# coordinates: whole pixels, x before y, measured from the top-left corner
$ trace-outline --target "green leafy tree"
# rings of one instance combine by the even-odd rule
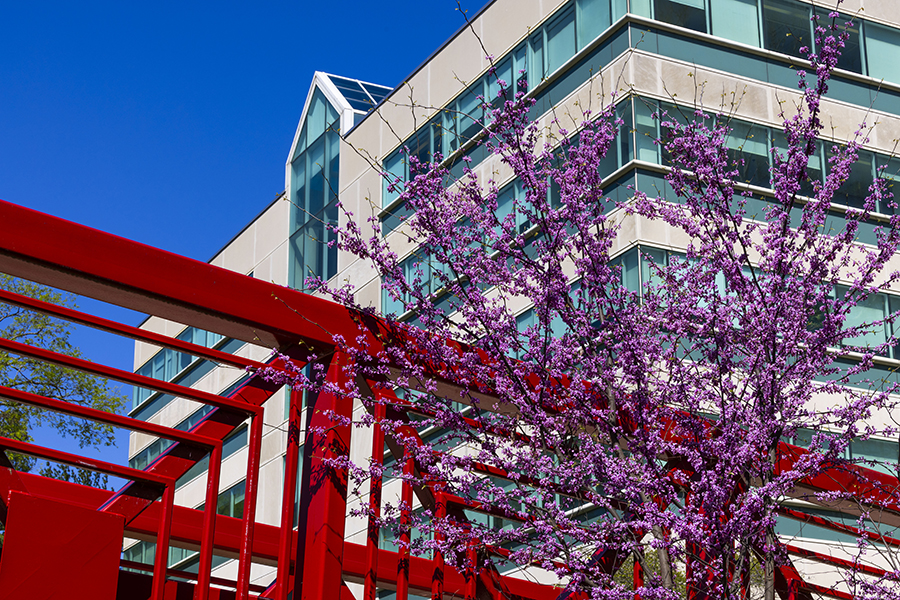
[[[125,404],[125,398],[112,389],[106,380],[84,373],[34,359],[0,351],[0,385],[56,399],[64,400],[109,412],[117,412]],[[31,442],[35,428],[42,426],[55,428],[61,436],[74,439],[81,448],[92,447],[99,448],[115,445],[114,430],[109,426],[13,402],[0,397],[0,435],[17,440]],[[12,305],[0,303],[0,337],[74,357],[81,357],[81,351],[69,341],[74,326],[70,323]],[[43,301],[73,308],[75,304],[74,297],[27,281],[0,274],[0,288]],[[97,487],[106,487],[107,479],[105,475],[48,462],[40,468],[40,474]],[[11,454],[10,459],[19,471],[29,471],[35,468],[37,461],[31,457]]]

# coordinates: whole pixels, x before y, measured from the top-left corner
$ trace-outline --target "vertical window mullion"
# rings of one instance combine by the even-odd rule
[[[866,44],[865,20],[857,18],[856,21],[858,23],[859,31],[859,44],[861,71],[862,75],[868,75],[867,55]]]

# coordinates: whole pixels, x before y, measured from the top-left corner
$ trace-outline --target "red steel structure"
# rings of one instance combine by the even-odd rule
[[[0,566],[0,598],[175,599],[286,598],[354,600],[347,583],[362,584],[364,600],[375,600],[378,589],[394,589],[399,600],[413,593],[434,598],[556,599],[561,589],[484,569],[476,574],[446,566],[439,551],[429,560],[380,548],[377,523],[371,519],[365,546],[345,540],[347,474],[324,465],[322,460],[348,453],[351,430],[328,421],[327,412],[351,416],[352,400],[323,392],[316,398],[309,423],[299,424],[299,392],[292,393],[280,527],[255,522],[264,405],[279,387],[253,374],[227,397],[211,394],[0,338],[0,351],[26,356],[213,406],[213,410],[188,432],[1,387],[5,399],[168,439],[175,442],[144,470],[135,470],[0,437],[0,518],[6,527]],[[376,318],[356,314],[340,305],[0,201],[0,271],[12,275],[280,351],[301,367],[313,351],[318,357],[331,356],[327,379],[340,383],[346,357],[333,343],[333,335],[355,340],[361,327],[370,334],[369,347],[376,351],[388,329]],[[261,363],[8,292],[0,292],[0,300],[73,322],[243,369],[259,369]],[[823,490],[851,490],[879,508],[882,524],[900,527],[897,478],[853,465],[842,465],[798,485],[797,495]],[[244,513],[240,519],[215,514],[223,440],[249,417],[250,428]],[[16,471],[4,451],[22,453],[103,472],[128,480],[120,490],[111,492]],[[414,495],[437,515],[462,514],[462,508],[495,515],[497,510],[456,497],[437,486],[416,488],[404,480],[401,494],[408,507]],[[208,454],[209,460],[205,509],[197,510],[174,505],[175,481]],[[775,580],[782,600],[811,599],[815,596],[850,598],[850,594],[804,581],[793,564],[779,565]],[[786,552],[840,569],[852,569],[877,577],[885,573],[880,569],[787,544]],[[121,560],[124,536],[157,542],[153,567]],[[166,568],[169,544],[200,551],[197,575]],[[786,508],[780,515],[838,532],[873,537],[852,527]],[[211,577],[212,554],[238,559],[236,581]],[[276,566],[276,579],[267,589],[250,584],[251,563]],[[385,405],[376,403],[372,460],[382,461],[385,440],[377,421],[384,417]],[[594,558],[610,572],[620,569],[625,557],[603,551]],[[293,527],[297,465],[303,460],[299,527]],[[371,481],[370,507],[375,515],[380,509],[381,481]],[[491,465],[475,465],[483,474],[501,478],[508,474]],[[488,553],[504,556],[504,549],[471,547],[470,556]],[[414,457],[399,457],[407,474],[418,470]],[[326,434],[309,433],[300,456],[299,431],[316,432],[321,424]],[[390,397],[390,410],[409,411],[400,399]],[[872,540],[896,548],[900,541],[881,535]],[[785,455],[798,455],[804,450],[786,445]],[[637,566],[632,576],[638,585],[643,577]],[[701,591],[688,590],[691,598],[703,598]],[[688,568],[701,568],[700,556]],[[859,506],[840,507],[852,514]],[[388,394],[374,385],[372,394]]]

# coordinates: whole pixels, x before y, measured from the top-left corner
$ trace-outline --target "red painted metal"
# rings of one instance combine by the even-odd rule
[[[174,482],[166,487],[164,495],[160,520],[160,529],[156,541],[154,568],[154,577],[151,597],[155,600],[164,600],[166,575],[168,565],[169,543],[171,528],[172,511],[174,504]]]
[[[775,509],[777,513],[795,520],[803,521],[826,529],[851,535],[855,537],[862,537],[870,541],[884,544],[889,546],[900,547],[900,540],[886,535],[860,529],[855,527],[834,522],[818,516],[784,507],[779,507]]]
[[[127,337],[139,341],[183,352],[219,363],[233,366],[243,369],[260,369],[268,366],[262,363],[160,334],[151,331],[130,326],[62,306],[45,302],[5,290],[0,290],[0,302],[7,303],[103,331]]]
[[[383,480],[381,474],[373,474],[370,479],[369,515],[367,527],[367,553],[368,563],[364,586],[364,600],[376,600],[377,588],[378,554],[379,550],[380,528],[378,521],[381,511],[382,486]],[[373,408],[374,416],[374,423],[372,429],[372,459],[374,467],[379,468],[383,466],[384,450],[384,435],[381,422],[385,419],[385,405],[380,401],[384,398],[376,386],[375,390],[376,403]]]
[[[644,584],[644,580],[643,569],[639,561],[635,560],[633,564],[632,573],[632,584],[634,590],[639,590]],[[634,596],[635,600],[640,600],[640,594],[636,592]]]
[[[43,349],[6,339],[0,337],[0,350],[1,350],[55,364],[105,378],[158,391],[220,408],[251,414],[257,413],[257,407],[252,406],[223,397],[165,381],[144,376]]]
[[[90,458],[59,451],[12,439],[0,437],[0,450],[8,450],[80,468],[84,468],[135,481],[139,481],[162,487],[163,492],[162,503],[162,513],[157,522],[156,573],[153,584],[153,600],[163,600],[163,587],[168,549],[168,541],[171,524],[171,513],[174,503],[175,479]],[[162,571],[158,570],[162,564]]]
[[[248,445],[249,453],[247,467],[245,490],[244,513],[242,517],[242,545],[239,559],[237,585],[237,600],[246,600],[249,593],[249,582],[252,557],[252,547],[256,517],[256,509],[259,471],[262,438],[263,414],[260,412],[251,419],[249,441]]]
[[[303,392],[299,390],[290,390],[289,395],[289,416],[285,463],[284,483],[282,493],[282,502],[277,575],[276,600],[288,600],[289,588],[287,583],[291,575],[292,537],[292,532],[295,508],[295,492],[297,485],[297,477],[300,434],[301,436],[300,420],[302,405]]]
[[[120,567],[150,573],[152,574],[154,570],[153,566],[142,563],[130,561],[122,559],[120,562]],[[172,568],[168,568],[166,572],[168,577],[177,577],[189,580],[197,575],[190,572]],[[236,582],[231,580],[220,577],[210,577],[210,583],[219,586],[232,588],[236,588]],[[250,584],[250,590],[255,593],[264,592],[266,587],[256,584]],[[208,595],[210,590],[206,590]]]
[[[5,534],[2,560],[0,564],[0,600],[17,600],[31,598],[71,598],[79,600],[113,600],[116,596],[116,583],[124,520],[121,516],[100,514],[92,510],[74,505],[62,499],[53,500],[35,497],[23,492],[12,492],[5,500],[9,506],[9,519],[5,524]],[[66,596],[55,595],[59,581],[64,581],[69,587]]]
[[[211,452],[207,478],[207,482],[198,567],[198,580],[194,595],[194,600],[208,600],[210,585],[212,581],[211,572],[217,513],[216,508],[217,504],[221,470],[222,452],[222,445],[220,441]]]
[[[349,359],[340,351],[332,356],[325,380],[334,387],[321,392],[307,403],[308,424],[305,456],[310,458],[309,468],[304,468],[304,493],[301,499],[301,506],[306,518],[306,536],[303,555],[296,560],[293,598],[307,600],[338,597],[341,592],[341,578],[335,575],[342,572],[347,485],[347,473],[341,469],[334,468],[328,461],[349,455],[351,427],[342,423],[335,424],[329,415],[349,420],[352,416],[352,400],[336,390],[344,387],[348,377],[343,368]]]
[[[396,592],[397,600],[408,600],[409,565],[412,522],[411,518],[413,498],[413,489],[411,481],[415,471],[415,460],[408,449],[404,460],[403,477],[401,485],[401,506],[399,550],[400,558],[397,565],[397,588]]]
[[[466,583],[465,590],[465,596],[466,600],[476,600],[477,596],[477,583],[478,579],[475,572],[478,567],[477,542],[471,541],[467,550],[467,556],[468,568],[465,573],[465,579]]]
[[[445,567],[443,553],[438,547],[434,552],[433,562],[434,562],[432,581],[432,600],[443,600],[444,592]],[[444,496],[441,492],[436,492],[436,506],[434,514],[435,519],[438,523],[447,518],[447,505]],[[434,534],[435,542],[439,544],[443,541],[443,536],[439,530],[435,530]]]
[[[333,334],[344,334],[346,339],[353,339],[359,331],[349,310],[337,308],[334,303],[158,249],[6,202],[0,201],[0,272],[20,277],[180,323],[184,323],[270,348],[281,348],[303,342],[318,350],[326,351],[333,346]]]
[[[114,494],[0,468],[0,496],[5,502],[15,493],[54,499],[83,509],[123,515],[129,535],[158,541],[152,594],[155,599],[178,587],[165,582],[168,543],[201,550],[194,599],[220,598],[209,569],[213,553],[239,558],[235,596],[243,600],[259,587],[249,584],[251,563],[277,565],[277,585],[265,593],[283,600],[292,588],[295,598],[352,598],[346,582],[363,583],[365,600],[374,600],[379,585],[396,588],[400,600],[410,592],[431,593],[432,597],[556,598],[558,589],[500,575],[489,564],[475,572],[447,567],[437,551],[431,560],[378,549],[380,477],[371,481],[369,536],[365,546],[344,541],[347,474],[329,462],[349,453],[350,427],[330,420],[329,413],[350,419],[353,401],[338,391],[346,379],[344,353],[333,353],[326,380],[333,386],[312,399],[307,416],[299,532],[292,530],[300,425],[299,393],[292,394],[280,528],[255,522],[264,404],[280,386],[252,377],[228,399],[5,340],[0,340],[2,349],[217,407],[190,434],[122,417],[104,417],[56,400],[31,398],[32,404],[178,441],[140,475],[115,465],[117,476],[131,475],[136,482]],[[390,332],[376,317],[357,314],[335,304],[6,203],[0,202],[0,270],[5,272],[260,345],[278,348],[304,361],[312,352],[323,358],[334,352],[333,334],[355,340],[362,324],[374,353],[381,349],[381,335]],[[898,479],[852,465],[838,465],[800,483],[795,493],[800,497],[820,490],[846,490],[886,506],[886,524],[900,524],[900,504],[890,491]],[[97,328],[237,367],[261,367],[260,363],[1,291],[0,300]],[[251,423],[243,520],[214,515],[221,464],[221,441],[250,415]],[[440,520],[450,510],[461,516],[462,508],[511,519],[499,508],[453,496],[436,481],[414,487],[406,477],[400,487],[407,525],[414,496]],[[174,482],[207,452],[211,452],[204,513],[174,505]],[[376,399],[372,459],[378,465],[383,455],[385,442],[379,423],[386,409],[401,415],[418,409],[370,381]],[[816,592],[840,598],[842,593],[805,583],[791,564],[779,566],[778,587],[782,600],[803,600]],[[425,448],[415,429],[407,426],[405,434],[419,448],[402,459],[407,477],[418,471],[414,456]],[[787,550],[841,568],[853,568],[872,575],[877,573],[834,558],[787,546]],[[779,468],[788,468],[804,450],[781,444]],[[502,549],[473,546],[467,552],[473,568],[485,554],[505,555]],[[595,557],[611,574],[625,558],[611,551]],[[42,448],[42,456],[75,461],[78,466],[109,467]],[[452,385],[453,366],[431,365],[435,376]],[[491,465],[478,465],[474,468],[488,476],[508,478],[509,474]],[[489,435],[522,435],[483,427],[468,418],[467,423]],[[692,573],[706,562],[700,552],[692,552]],[[853,514],[858,507],[848,502],[837,507]],[[637,564],[633,574],[636,587],[642,574]],[[0,389],[0,396],[15,397],[15,391]],[[585,499],[591,493],[587,490],[569,496]],[[519,478],[519,485],[544,485]],[[691,596],[701,598],[705,591],[696,588]],[[162,484],[163,501],[154,501]]]
[[[84,468],[126,479],[147,482],[163,488],[169,486],[174,487],[174,479],[166,477],[153,473],[119,465],[100,460],[42,447],[37,445],[0,436],[0,450],[8,450],[80,468]]]

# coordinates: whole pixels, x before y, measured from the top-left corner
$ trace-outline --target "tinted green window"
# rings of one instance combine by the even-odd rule
[[[863,73],[862,48],[860,41],[860,25],[861,21],[858,19],[852,21],[853,25],[848,28],[847,23],[851,21],[851,17],[842,14],[833,20],[835,24],[841,32],[845,31],[849,34],[849,38],[845,41],[845,45],[838,60],[837,68],[859,73]],[[833,19],[828,16],[831,10],[818,7],[814,10],[819,18],[819,24],[827,28],[831,25]]]
[[[245,495],[245,480],[219,494],[216,513],[220,515],[237,518],[242,518],[243,514]]]
[[[762,187],[769,187],[768,134],[767,128],[744,122],[732,121],[731,126],[732,130],[727,139],[730,157],[739,171],[738,180],[744,182]]]
[[[766,49],[795,56],[801,56],[800,48],[812,45],[812,32],[810,18],[810,6],[787,0],[763,0],[764,36]]]
[[[865,29],[866,47],[865,45],[868,73],[872,77],[894,82],[900,82],[900,63],[897,59],[897,53],[900,48],[900,31],[870,22],[865,22]]]
[[[655,100],[640,98],[635,98],[634,105],[635,155],[635,159],[660,164],[659,147],[656,142],[659,138],[658,119],[653,116],[659,112],[659,106]]]
[[[851,165],[849,178],[843,183],[834,196],[834,202],[857,208],[862,208],[865,200],[869,193],[869,189],[874,177],[874,157],[871,152],[860,151],[858,159],[855,163]]]
[[[610,7],[609,0],[576,0],[576,18],[578,38],[578,49],[582,49],[610,26],[611,22]]]
[[[851,457],[867,468],[873,469],[880,472],[896,476],[898,472],[898,459],[900,459],[900,449],[896,440],[875,439],[871,438],[866,440],[855,440],[850,443]]]
[[[710,4],[710,15],[713,35],[754,46],[760,47],[758,0],[712,0]]]
[[[575,12],[571,7],[554,20],[546,27],[547,75],[551,74],[564,64],[568,59],[575,55],[576,51]]]
[[[705,4],[704,0],[654,0],[654,13],[657,20],[705,33],[707,30]]]
[[[629,9],[630,12],[647,18],[652,18],[653,16],[651,6],[651,0],[630,0]]]

